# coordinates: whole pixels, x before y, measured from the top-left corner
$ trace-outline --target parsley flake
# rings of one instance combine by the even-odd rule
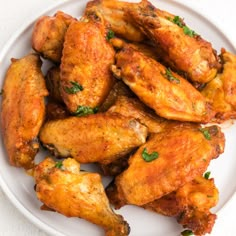
[[[204,178],[206,179],[209,179],[211,173],[212,172],[208,171],[204,174]]]
[[[83,90],[82,84],[81,86],[78,82],[70,81],[70,85],[71,83],[72,87],[65,87],[65,89],[66,93],[70,94],[74,94],[78,92]]]
[[[180,82],[180,80],[178,78],[174,77],[170,69],[171,68],[167,68],[165,72],[164,77],[170,81],[171,82],[175,82],[173,83],[179,84]]]
[[[197,33],[189,28],[190,27],[185,26],[184,25],[183,30],[185,34],[191,36],[189,37],[193,37],[197,35]]]
[[[211,136],[208,130],[209,129],[202,128],[198,129],[203,133],[204,137],[208,140],[211,140]]]
[[[93,108],[86,106],[78,106],[77,109],[74,114],[79,117],[91,114],[94,114],[98,112],[98,108],[97,107]]]
[[[56,161],[55,168],[61,169],[63,165],[62,161],[58,161],[57,163]]]
[[[108,41],[116,36],[115,35],[115,34],[110,28],[108,32],[107,31],[106,40]]]
[[[185,230],[181,232],[181,235],[184,236],[189,236],[194,235],[192,231],[190,230]]]
[[[142,157],[146,162],[150,162],[158,158],[159,156],[160,155],[156,152],[152,152],[151,154],[148,153],[146,148],[145,147],[142,153]]]
[[[0,94],[1,95],[3,95],[3,91],[4,93],[3,89],[1,89]]]

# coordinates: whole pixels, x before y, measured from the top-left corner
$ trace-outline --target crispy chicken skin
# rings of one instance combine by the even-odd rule
[[[214,179],[206,179],[201,176],[199,176],[176,191],[170,193],[166,195],[161,198],[154,201],[146,204],[142,206],[146,209],[168,216],[176,217],[177,221],[185,227],[192,230],[195,235],[204,235],[211,232],[215,222],[216,215],[210,212],[210,209],[216,205],[218,201],[219,197],[218,189],[216,187],[214,183]]]
[[[39,148],[39,144],[37,140],[37,136],[43,122],[45,114],[45,104],[44,97],[48,95],[48,91],[46,89],[44,78],[41,69],[41,61],[38,55],[34,54],[30,54],[20,59],[12,59],[12,62],[7,71],[4,82],[2,100],[1,123],[1,128],[4,142],[8,157],[11,165],[28,169],[32,168],[34,164],[34,158]]]
[[[133,6],[134,4],[126,2],[124,2],[116,0],[110,1],[112,0],[95,0],[88,2],[87,7],[86,5],[85,13],[88,11],[95,10],[100,12],[103,16],[105,20],[109,23],[112,30],[116,35],[128,40],[132,41],[139,42],[143,41],[145,39],[145,35],[135,26],[128,19],[125,15],[125,13],[124,9],[128,6]]]
[[[147,134],[147,128],[134,119],[125,117],[118,114],[107,114],[100,113],[82,117],[71,117],[66,119],[53,121],[44,124],[40,133],[40,140],[47,148],[53,151],[56,156],[66,157],[71,156],[81,163],[99,162],[100,163],[107,164],[117,159],[122,157],[137,147],[145,143]]]
[[[118,113],[122,115],[127,117],[131,117],[136,119],[141,123],[146,126],[147,126],[149,132],[152,133],[157,133],[162,131],[165,127],[167,125],[173,121],[169,121],[158,116],[150,109],[143,104],[139,99],[135,98],[131,98],[124,96],[119,96],[116,101],[114,105],[107,111],[113,113]]]
[[[77,110],[78,106],[86,106],[94,108],[102,104],[109,92],[114,82],[114,79],[110,70],[110,66],[114,63],[114,57],[115,53],[113,48],[106,38],[107,33],[107,29],[102,16],[94,12],[87,12],[88,15],[80,21],[75,21],[71,23],[66,33],[61,63],[60,67],[61,71],[60,76],[61,78],[60,89],[62,97],[69,110],[73,113]],[[81,87],[80,91],[71,92],[67,90],[73,87],[75,83]]]
[[[53,61],[53,62],[60,63],[62,54],[62,51],[65,33],[67,31],[68,27],[71,22],[76,20],[76,19],[69,15],[63,12],[59,11],[53,16],[43,16],[39,18],[35,24],[32,35],[32,48],[36,51],[40,53],[43,57]]]
[[[129,233],[129,227],[123,217],[114,213],[110,206],[102,184],[100,175],[96,173],[81,172],[79,163],[77,163],[74,159],[69,158],[58,164],[50,158],[46,158],[45,160],[37,165],[34,171],[34,175],[36,183],[36,192],[38,199],[48,207],[68,217],[80,217],[100,226],[104,229],[106,236],[127,236]]]
[[[206,85],[201,92],[208,100],[212,105],[216,113],[215,121],[222,122],[230,118],[236,118],[236,56],[229,52],[222,49],[221,55],[223,66],[223,71],[220,73],[212,80],[208,83]]]
[[[164,53],[163,54],[165,61],[172,67],[179,71],[186,73],[187,77],[194,82],[205,83],[214,78],[217,72],[219,65],[216,53],[211,44],[203,39],[198,35],[194,35],[190,36],[185,34],[184,22],[181,20],[182,27],[173,22],[175,17],[170,17],[166,12],[156,9],[152,4],[145,0],[142,0],[141,2],[125,9],[127,17],[131,19],[133,23],[155,43],[157,47],[160,47]]]
[[[191,181],[198,176],[204,173],[212,159],[218,157],[224,150],[224,145],[225,141],[224,136],[219,127],[215,126],[206,127],[203,131],[198,125],[188,124],[180,124],[176,125],[171,125],[162,132],[152,135],[149,140],[136,151],[129,159],[129,168],[116,177],[114,185],[108,186],[107,193],[112,204],[117,208],[119,208],[125,204],[132,204],[141,206],[160,198],[180,188],[186,183]],[[157,152],[158,158],[149,162],[145,161],[144,157],[153,153],[153,152]],[[208,136],[205,136],[207,132]]]
[[[112,70],[116,77],[121,78],[139,98],[143,102],[152,109],[160,116],[169,119],[184,121],[199,122],[206,123],[214,116],[214,112],[211,110],[209,105],[203,95],[193,87],[190,83],[180,76],[153,59],[148,57],[129,46],[125,46],[121,51],[116,54],[116,65],[112,66]]]

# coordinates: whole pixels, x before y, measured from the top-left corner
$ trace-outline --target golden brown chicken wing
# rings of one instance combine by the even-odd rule
[[[112,30],[112,31],[116,33],[114,34],[121,37],[132,41],[139,42],[143,41],[145,37],[143,33],[133,24],[129,21],[125,15],[124,7],[125,9],[129,6],[133,6],[133,3],[124,2],[116,0],[110,1],[112,0],[92,0],[94,1],[89,1],[86,7],[85,12],[93,10],[99,11],[103,16],[105,20],[109,23]]]
[[[114,74],[122,79],[139,98],[143,102],[152,109],[154,109],[157,114],[165,118],[182,121],[202,122],[205,123],[209,121],[214,115],[214,114],[206,100],[201,93],[194,88],[190,83],[180,76],[153,59],[148,57],[129,46],[125,46],[116,56],[116,65],[112,67]]]
[[[224,50],[223,49],[221,54],[223,65],[223,71],[217,75],[214,79],[207,83],[201,92],[208,100],[212,104],[213,108],[216,112],[216,117],[215,121],[221,122],[226,120],[230,118],[236,118],[236,56],[229,52]]]
[[[214,183],[214,179],[206,179],[201,176],[199,176],[176,191],[166,195],[161,198],[149,203],[145,204],[143,207],[146,209],[168,216],[172,216],[177,218],[178,223],[182,224],[186,228],[191,229],[192,232],[197,235],[204,235],[211,232],[215,222],[216,214],[211,213],[210,210],[212,208],[217,204],[219,197],[218,189],[216,187]]]
[[[66,33],[61,64],[60,67],[61,71],[60,78],[61,76],[60,89],[62,97],[69,110],[73,113],[77,110],[78,106],[86,106],[92,108],[100,106],[108,94],[114,82],[114,79],[110,70],[110,66],[114,63],[114,50],[112,46],[108,41],[106,37],[107,29],[101,15],[100,15],[95,12],[89,12],[87,16],[81,21],[75,21],[71,23]]]
[[[125,10],[127,15],[138,28],[162,50],[163,54],[162,54],[164,61],[177,70],[185,73],[190,80],[201,83],[206,83],[215,77],[219,66],[217,55],[211,44],[203,39],[184,24],[183,20],[178,16],[172,16],[161,10],[155,8],[151,3],[146,0],[142,0],[139,4],[134,4],[130,7],[128,6]]]
[[[107,164],[117,159],[122,157],[146,141],[147,132],[147,128],[134,119],[125,117],[118,114],[104,114],[101,113],[82,117],[72,117],[62,120],[51,121],[44,124],[40,133],[40,139],[47,148],[53,151],[56,156],[66,157],[71,156],[82,163],[97,162]]]
[[[62,54],[62,50],[64,41],[65,33],[67,31],[68,27],[71,22],[76,20],[76,19],[69,15],[63,12],[59,11],[53,16],[43,16],[39,18],[35,24],[33,31],[32,38],[32,46],[34,50],[40,53],[43,57],[53,61],[53,62],[60,63]]]
[[[44,78],[41,69],[41,61],[38,55],[34,54],[30,54],[20,59],[13,59],[11,64],[7,71],[3,88],[1,119],[1,129],[5,146],[11,165],[19,167],[23,167],[26,169],[32,168],[34,164],[34,158],[39,148],[39,144],[37,140],[37,136],[43,122],[45,114],[45,104],[44,97],[48,95],[48,91],[46,89]]]
[[[100,226],[104,229],[106,236],[127,236],[129,233],[129,227],[123,217],[114,213],[110,206],[102,184],[100,175],[96,173],[80,172],[80,165],[73,159],[69,158],[61,162],[54,162],[51,158],[47,158],[36,166],[34,173],[36,184],[36,192],[38,199],[44,203],[48,207],[68,217],[80,217]]]
[[[119,96],[113,106],[112,105],[108,111],[109,112],[114,113],[118,113],[122,115],[127,117],[131,117],[136,119],[142,124],[146,126],[147,126],[149,132],[152,133],[157,133],[162,131],[171,121],[169,121],[158,116],[150,109],[143,104],[139,99],[135,98],[131,98],[124,96]]]
[[[132,204],[140,206],[160,198],[169,193],[178,189],[186,183],[191,181],[198,176],[203,174],[212,159],[217,157],[223,152],[225,140],[224,136],[219,127],[213,126],[202,128],[200,126],[191,124],[180,124],[176,125],[171,125],[162,132],[155,134],[130,157],[129,162],[129,167],[115,179],[115,186],[108,187],[107,194],[112,204],[117,208],[121,207],[125,204]]]

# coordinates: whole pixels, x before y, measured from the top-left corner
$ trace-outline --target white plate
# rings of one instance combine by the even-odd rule
[[[86,221],[76,218],[67,218],[59,214],[40,210],[41,203],[36,198],[34,191],[34,182],[32,178],[26,175],[22,169],[15,168],[10,166],[4,149],[2,140],[1,138],[0,161],[1,170],[0,177],[0,182],[3,189],[12,202],[26,217],[40,228],[50,234],[60,236],[65,235],[70,236],[74,235],[87,236],[100,236],[104,235],[103,230],[96,226]],[[230,199],[234,194],[236,190],[236,182],[231,180],[235,178],[236,164],[236,158],[233,157],[236,155],[236,148],[235,141],[236,125],[232,124],[223,128],[226,138],[226,146],[224,154],[212,162],[208,169],[211,171],[211,176],[215,178],[216,184],[220,192],[220,200],[217,206],[212,210],[215,212],[219,211]],[[123,215],[125,219],[129,222],[131,229],[130,236],[156,236],[163,235],[174,236],[178,235],[182,229],[176,222],[175,219],[161,216],[137,207],[127,206],[116,212]],[[172,1],[162,0],[156,1],[152,0],[153,4],[161,8],[169,11],[184,18],[188,25],[192,28],[204,38],[210,41],[219,53],[222,46],[235,54],[235,49],[225,35],[219,29],[203,16],[188,7]],[[10,57],[19,58],[25,55],[31,50],[30,43],[32,28],[34,22],[31,22],[14,36],[2,51],[3,52],[0,58],[1,64],[0,69],[1,87],[2,87],[4,75],[10,63]],[[87,1],[70,0],[62,4],[56,6],[41,15],[53,15],[57,10],[61,10],[74,16],[78,17],[81,15]],[[43,158],[42,154],[39,158]]]

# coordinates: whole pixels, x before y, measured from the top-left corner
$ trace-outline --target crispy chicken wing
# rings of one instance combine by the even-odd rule
[[[125,8],[127,8],[127,6],[133,6],[133,4],[132,3],[124,2],[116,0],[110,1],[112,0],[95,0],[88,2],[88,3],[86,7],[85,14],[87,11],[94,10],[99,11],[103,16],[105,20],[109,23],[112,30],[117,36],[121,36],[121,37],[132,41],[139,42],[143,41],[145,37],[143,33],[135,26],[129,21],[125,15],[124,7]]]
[[[61,79],[60,85],[60,89],[62,97],[69,110],[73,113],[77,110],[78,106],[87,106],[93,108],[100,106],[108,94],[114,82],[110,67],[114,62],[114,55],[115,53],[113,48],[106,38],[107,30],[106,26],[101,15],[100,15],[95,12],[87,12],[88,16],[82,20],[84,21],[75,21],[71,23],[66,33],[61,64],[60,67],[61,71],[60,75]]]
[[[169,65],[177,70],[185,73],[190,80],[201,83],[206,83],[215,77],[219,66],[217,55],[211,44],[203,39],[198,35],[186,26],[181,18],[177,16],[172,16],[166,12],[157,9],[150,3],[146,0],[142,0],[139,4],[134,4],[130,7],[125,8],[126,14],[138,28],[162,50],[164,59]]]
[[[215,126],[211,126],[206,128],[200,128],[200,126],[191,124],[180,124],[176,125],[171,125],[162,132],[155,134],[130,157],[129,162],[129,167],[116,178],[114,184],[107,188],[107,193],[109,198],[112,203],[117,209],[125,204],[132,204],[141,206],[160,198],[178,189],[198,176],[203,174],[212,159],[217,157],[223,152],[225,140],[224,136],[219,127]]]
[[[59,11],[53,16],[43,16],[39,18],[35,24],[33,31],[32,38],[32,46],[34,50],[38,52],[45,58],[52,60],[53,62],[60,63],[62,54],[63,42],[64,42],[65,32],[67,31],[68,27],[71,22],[76,20],[76,19],[69,15],[63,12]]]
[[[185,227],[191,229],[195,235],[204,235],[211,232],[215,222],[216,214],[211,213],[210,210],[212,208],[217,204],[219,197],[218,189],[216,187],[214,183],[214,179],[206,179],[201,176],[199,176],[176,191],[166,195],[161,198],[154,201],[146,204],[143,206],[144,208],[167,216],[171,216],[176,217],[177,221]]]
[[[206,85],[201,92],[208,100],[212,104],[214,109],[216,112],[216,121],[221,122],[230,118],[236,118],[236,56],[229,52],[222,50],[221,54],[223,65],[223,69],[222,73],[220,73],[212,80],[208,83]]]
[[[167,125],[171,122],[158,116],[150,109],[143,104],[139,99],[135,98],[131,98],[124,96],[119,96],[113,106],[112,105],[108,111],[108,112],[117,113],[127,117],[131,117],[136,119],[141,123],[148,127],[148,132],[153,133],[161,132],[165,127]]]
[[[61,162],[54,162],[51,158],[47,158],[36,166],[34,173],[36,184],[36,192],[38,199],[44,203],[48,207],[68,217],[80,217],[100,226],[104,229],[106,236],[127,236],[129,233],[129,227],[123,217],[114,213],[110,206],[103,187],[100,175],[96,173],[81,172],[79,163],[78,163],[73,159],[69,158]]]
[[[37,140],[37,136],[43,122],[45,114],[45,104],[44,97],[48,95],[48,91],[46,89],[44,78],[41,69],[41,61],[38,55],[34,54],[30,54],[20,59],[13,59],[11,64],[7,71],[3,88],[3,93],[1,117],[1,127],[5,146],[11,165],[19,167],[23,167],[26,169],[32,168],[34,164],[34,158],[39,148],[39,144]]]
[[[139,98],[143,102],[152,109],[154,109],[157,114],[165,118],[182,121],[202,122],[205,123],[209,121],[214,115],[214,114],[206,100],[201,93],[194,88],[190,83],[180,76],[153,59],[148,57],[129,46],[125,46],[116,56],[116,65],[112,67],[114,74],[122,79]]]
[[[107,164],[125,155],[146,141],[147,132],[147,128],[134,119],[125,117],[118,114],[104,114],[101,113],[82,117],[72,117],[62,120],[51,121],[44,124],[40,133],[40,140],[47,148],[53,151],[55,155],[65,157],[72,156],[81,163],[98,162],[105,164]]]

